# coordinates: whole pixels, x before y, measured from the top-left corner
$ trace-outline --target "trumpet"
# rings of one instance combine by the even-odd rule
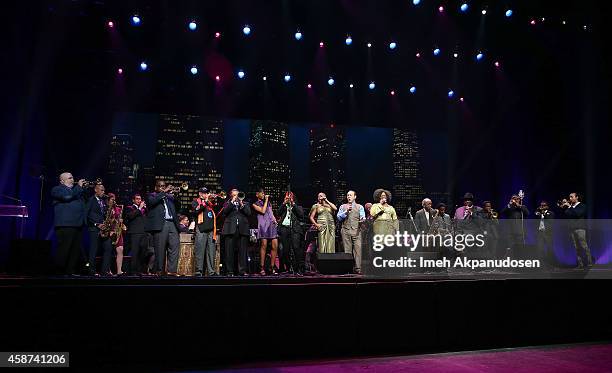
[[[166,190],[173,194],[177,194],[181,192],[181,190],[183,191],[187,191],[189,188],[189,186],[187,182],[183,182],[180,186],[175,186],[171,185],[167,186]]]
[[[224,191],[222,191],[218,193],[211,193],[209,196],[209,198],[215,199],[219,198],[224,199],[227,197],[227,193]]]
[[[85,179],[82,187],[85,188],[95,187],[95,186],[103,183],[102,179],[100,178],[96,178],[94,181],[88,180]]]
[[[244,192],[240,191],[241,192],[238,192],[237,198],[241,201],[243,201],[244,200],[246,196]]]

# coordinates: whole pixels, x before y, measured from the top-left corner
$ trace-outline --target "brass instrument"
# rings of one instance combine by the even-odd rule
[[[497,212],[493,209],[491,209],[490,214],[491,218],[494,219],[498,219],[498,212]]]
[[[100,178],[96,178],[94,181],[88,180],[85,179],[82,187],[85,188],[95,187],[95,186],[103,183],[102,179]]]
[[[103,222],[99,227],[100,231],[99,233],[100,237],[105,237],[103,238],[109,237],[110,234],[114,226],[113,223],[114,219],[113,214],[113,208],[112,206],[108,206],[104,221]]]
[[[180,186],[175,186],[171,185],[167,186],[166,190],[171,193],[173,194],[177,194],[181,192],[181,190],[183,191],[187,191],[189,188],[189,186],[187,182],[183,182]]]
[[[119,219],[115,220],[113,217],[114,227],[112,234],[113,233],[115,234],[115,238],[113,241],[113,245],[117,244],[123,232],[127,231],[127,227],[126,226],[121,219],[123,215],[123,213],[124,205],[118,205],[119,208],[120,206],[120,211],[118,215]]]
[[[570,205],[568,199],[564,198],[562,200],[558,200],[557,202],[557,206],[560,208],[565,208],[570,207]]]
[[[240,201],[243,201],[244,200],[246,196],[244,192],[240,191],[239,190],[237,197]]]
[[[218,198],[225,199],[227,197],[227,193],[224,191],[222,191],[218,193],[213,193],[209,195],[209,198],[217,199]]]
[[[428,233],[428,234],[433,235],[437,235],[439,232],[442,219],[442,217],[439,217],[439,210],[435,209],[431,209],[434,211],[432,218],[432,222],[429,228]]]

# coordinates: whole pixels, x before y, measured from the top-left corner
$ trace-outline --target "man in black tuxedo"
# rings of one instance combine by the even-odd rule
[[[54,209],[54,223],[57,242],[56,262],[58,274],[71,275],[77,274],[77,267],[81,250],[82,232],[82,228],[85,222],[83,194],[83,185],[86,180],[79,180],[76,185],[72,174],[67,172],[61,174],[59,178],[60,185],[53,187],[51,191],[52,198],[52,202]]]
[[[237,189],[231,189],[228,200],[224,204],[220,213],[224,218],[224,222],[221,234],[224,236],[225,248],[225,274],[233,277],[235,268],[234,266],[236,251],[238,252],[238,270],[241,275],[247,275],[247,247],[249,235],[250,235],[248,218],[251,214],[249,205],[238,198],[239,193]]]
[[[524,220],[529,216],[529,211],[522,203],[522,201],[519,195],[512,195],[511,199],[506,207],[500,211],[500,216],[508,220],[509,220],[506,224],[508,241],[506,248],[509,249],[514,250],[514,255],[523,253],[520,251],[524,248],[525,242]]]
[[[166,260],[166,247],[168,247],[168,263],[167,274],[173,276],[177,276],[179,248],[179,226],[178,215],[175,210],[174,199],[171,188],[162,180],[157,180],[155,187],[155,192],[151,193],[147,196],[147,202],[148,210],[145,223],[145,231],[151,233],[155,249],[155,260],[154,271],[159,275],[163,274]]]
[[[555,217],[554,212],[550,210],[547,201],[541,201],[539,206],[535,214],[538,219],[537,222],[537,233],[536,242],[539,253],[546,267],[554,266],[556,261],[553,249],[553,224]]]
[[[304,215],[303,208],[296,204],[295,197],[293,192],[286,192],[283,204],[278,208],[278,231],[279,237],[282,247],[281,263],[281,270],[287,270],[293,266],[294,271],[299,273],[304,271],[304,264],[303,251],[300,244],[303,231],[300,221],[304,220]],[[294,253],[294,263],[290,262],[290,252],[292,249]],[[282,268],[284,265],[287,268]]]
[[[105,187],[101,183],[94,186],[94,194],[87,203],[85,211],[90,239],[90,246],[88,262],[88,271],[91,276],[96,275],[96,265],[95,260],[99,248],[103,249],[103,259],[101,271],[103,275],[111,275],[111,267],[112,245],[110,236],[102,237],[100,232],[106,217],[108,207],[105,194]]]
[[[415,224],[417,228],[419,234],[423,233],[427,234],[431,225],[433,222],[433,217],[432,202],[430,198],[425,198],[422,202],[422,209],[418,210],[415,214]]]
[[[133,205],[125,207],[125,217],[124,221],[126,222],[128,240],[131,252],[131,274],[142,274],[145,263],[146,255],[149,243],[148,236],[145,230],[146,204],[143,200],[141,194],[135,194],[132,201]]]
[[[584,268],[583,253],[587,262],[587,267],[591,267],[593,264],[593,260],[586,239],[586,227],[587,207],[581,200],[581,196],[577,193],[574,192],[569,195],[569,202],[567,202],[561,206],[564,210],[565,219],[570,219],[569,223],[570,234],[576,250],[577,256],[577,268],[581,269]]]

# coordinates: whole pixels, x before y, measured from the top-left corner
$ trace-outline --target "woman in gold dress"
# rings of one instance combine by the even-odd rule
[[[395,209],[388,203],[391,199],[391,194],[388,190],[378,189],[374,192],[374,201],[379,201],[373,204],[370,210],[370,214],[374,220],[373,227],[373,232],[375,235],[379,234],[386,235],[394,235],[399,229],[399,221]]]
[[[325,193],[318,193],[318,202],[312,206],[310,213],[310,221],[318,229],[318,252],[323,253],[335,253],[335,222],[334,218],[337,207],[332,203],[327,200]]]

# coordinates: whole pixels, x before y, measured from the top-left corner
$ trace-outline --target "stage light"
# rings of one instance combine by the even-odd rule
[[[463,3],[460,7],[461,12],[465,12],[464,13],[468,11],[469,7],[467,3]]]
[[[123,75],[123,69],[122,68],[118,68],[117,71],[117,73],[121,75],[122,73]]]
[[[462,97],[460,97],[460,101],[463,102],[464,102],[464,98]]]
[[[420,4],[420,0],[413,0],[412,3],[413,1],[413,5],[415,5],[415,6]]]
[[[420,58],[420,56],[421,56],[419,52],[417,52],[415,56],[417,57],[415,58]]]
[[[243,28],[243,34],[247,36],[250,35],[251,31],[251,29],[249,25],[245,25]]]
[[[265,81],[267,81],[267,76],[263,76],[262,80]]]
[[[499,61],[495,61],[494,66],[496,67],[500,67],[500,65]]]
[[[301,32],[298,29],[294,35],[295,39],[299,41],[300,40],[301,40],[303,36]]]
[[[292,77],[288,74],[287,73],[284,77],[284,81],[286,82],[290,82],[291,78]]]
[[[192,66],[194,67],[191,67],[190,71],[192,75],[196,75],[198,72],[198,70],[196,66]]]
[[[134,15],[132,18],[132,21],[133,25],[139,25],[141,22],[141,20],[139,16],[138,15]]]
[[[396,42],[393,42],[389,43],[389,48],[392,50],[396,49],[397,45],[397,43]]]
[[[239,70],[237,73],[237,75],[239,79],[243,79],[245,76],[245,72],[243,70]]]
[[[395,91],[393,90],[391,90],[390,93],[390,95],[394,96],[395,95]]]
[[[307,85],[308,90],[309,89],[313,88],[312,87],[312,86],[309,82]]]
[[[352,39],[350,35],[348,36],[347,36],[345,40],[345,44],[348,46],[352,44]]]
[[[479,61],[483,59],[484,57],[483,53],[481,52],[479,52],[476,56],[476,60]]]
[[[444,7],[443,6],[439,6],[438,10],[440,13],[444,12]]]
[[[440,54],[441,50],[439,48],[435,48],[433,51],[433,53],[436,57],[437,56]]]
[[[220,38],[221,34],[218,32],[215,33],[215,38]]]
[[[147,63],[143,61],[142,63],[141,61],[140,67],[141,71],[145,71],[149,68],[148,67]]]
[[[454,92],[453,90],[449,90],[447,95],[448,95],[449,98],[452,98],[454,96]]]
[[[530,22],[531,25],[535,25],[536,23],[535,19],[532,19]]]
[[[482,15],[486,15],[487,14],[487,10],[485,9],[484,8],[481,12]]]
[[[219,75],[217,75],[216,74],[215,79],[218,83],[220,80],[221,79]]]
[[[562,22],[563,25],[566,25],[566,21],[564,19]]]
[[[335,80],[331,77],[330,77],[327,82],[329,86],[333,86],[335,82]]]
[[[410,86],[409,92],[412,94],[416,93],[416,88],[417,87],[413,86],[411,88]]]
[[[114,23],[113,21],[109,21],[108,20],[107,25],[109,28],[113,28],[114,27]]]
[[[354,88],[354,86],[352,82],[350,85],[349,83],[349,88]]]
[[[191,21],[190,23],[189,21],[188,27],[191,31],[195,31],[197,28],[197,23],[195,21]]]
[[[372,47],[372,43],[367,43],[367,47],[370,48]]]
[[[509,18],[510,17],[513,15],[513,11],[510,9],[508,9],[507,11],[506,9],[505,16]]]
[[[583,28],[583,30],[587,31],[588,28],[587,25],[584,25]]]
[[[322,48],[324,47],[324,42],[322,41],[319,43],[319,47]]]
[[[454,58],[458,58],[458,53],[455,52],[453,55]]]
[[[370,90],[374,90],[376,85],[374,82],[370,82],[368,86]]]

